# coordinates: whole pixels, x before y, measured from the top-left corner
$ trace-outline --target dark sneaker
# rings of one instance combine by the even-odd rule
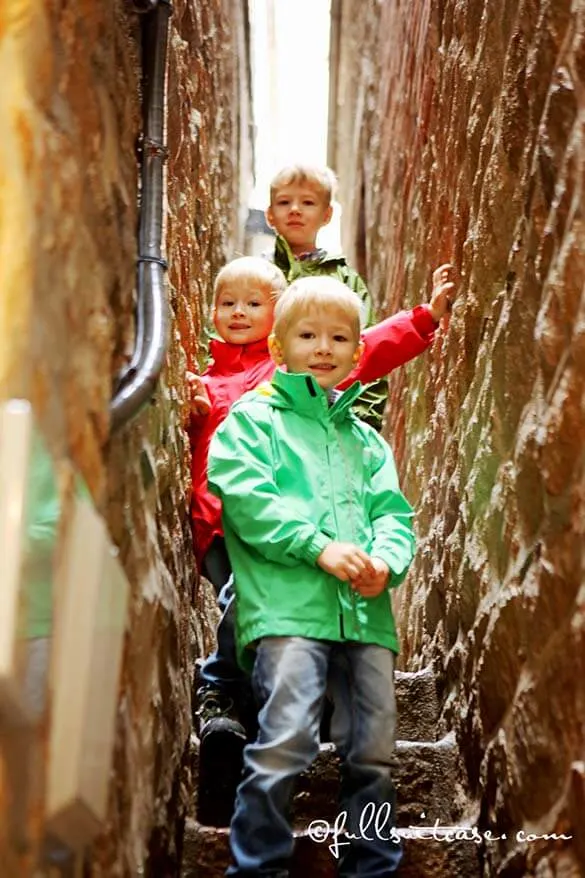
[[[234,808],[235,795],[242,771],[243,750],[247,740],[245,730],[235,713],[233,700],[218,690],[208,688],[197,692],[201,703],[198,710],[199,722],[199,768],[197,817],[200,823],[218,827],[229,826]]]

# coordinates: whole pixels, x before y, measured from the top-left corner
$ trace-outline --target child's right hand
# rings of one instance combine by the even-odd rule
[[[348,581],[374,575],[375,571],[368,555],[355,544],[333,541],[324,549],[317,559],[317,564],[323,569],[342,581]]]
[[[434,322],[438,323],[447,311],[451,309],[456,293],[454,279],[454,269],[451,264],[447,263],[440,266],[433,272],[432,283],[433,286],[431,298],[429,304],[429,309]]]
[[[211,403],[204,383],[201,377],[187,370],[186,375],[186,380],[189,391],[189,397],[191,414],[203,416],[209,414],[211,407]]]

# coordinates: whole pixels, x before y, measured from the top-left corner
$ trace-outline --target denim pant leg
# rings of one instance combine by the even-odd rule
[[[241,690],[250,690],[250,679],[238,665],[236,650],[235,617],[235,596],[232,575],[221,590],[218,599],[218,604],[222,613],[217,629],[217,649],[207,657],[200,669],[200,677],[201,683],[225,691],[237,691],[242,697],[247,693]]]
[[[293,847],[292,831],[286,816],[295,778],[312,763],[319,750],[319,729],[326,683],[330,643],[297,637],[272,637],[261,640],[258,648],[252,676],[252,684],[260,707],[258,738],[244,750],[244,775],[237,792],[235,813],[231,824],[230,841],[234,862],[226,874],[230,876],[271,876],[287,870]]]
[[[334,701],[331,736],[343,760],[341,770],[341,811],[347,811],[347,827],[350,833],[359,836],[341,851],[340,875],[344,878],[385,878],[395,872],[403,854],[398,837],[391,831],[396,825],[396,797],[391,775],[391,762],[395,742],[396,708],[393,674],[395,656],[390,650],[374,645],[353,643],[335,647],[331,659],[329,691]]]

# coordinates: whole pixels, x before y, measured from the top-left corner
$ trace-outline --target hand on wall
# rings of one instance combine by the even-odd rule
[[[431,315],[434,321],[438,323],[443,316],[451,309],[456,293],[454,279],[454,269],[451,264],[447,263],[438,267],[433,273],[433,287],[429,306]]]

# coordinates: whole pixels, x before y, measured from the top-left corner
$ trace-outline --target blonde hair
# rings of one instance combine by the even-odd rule
[[[358,295],[337,279],[329,276],[302,277],[291,284],[284,295],[277,302],[274,315],[273,334],[281,343],[289,329],[312,309],[323,310],[339,310],[351,321],[356,341],[360,338],[360,321],[361,301]]]
[[[294,164],[282,168],[272,179],[270,183],[270,201],[272,205],[279,189],[292,183],[301,184],[307,184],[319,191],[328,207],[335,196],[337,185],[337,179],[335,174],[329,167],[306,164]]]
[[[267,287],[273,292],[276,300],[287,287],[287,281],[282,271],[273,263],[262,257],[244,256],[235,259],[226,264],[219,272],[216,278],[213,291],[214,292],[214,304],[226,285],[246,281],[251,281]]]

